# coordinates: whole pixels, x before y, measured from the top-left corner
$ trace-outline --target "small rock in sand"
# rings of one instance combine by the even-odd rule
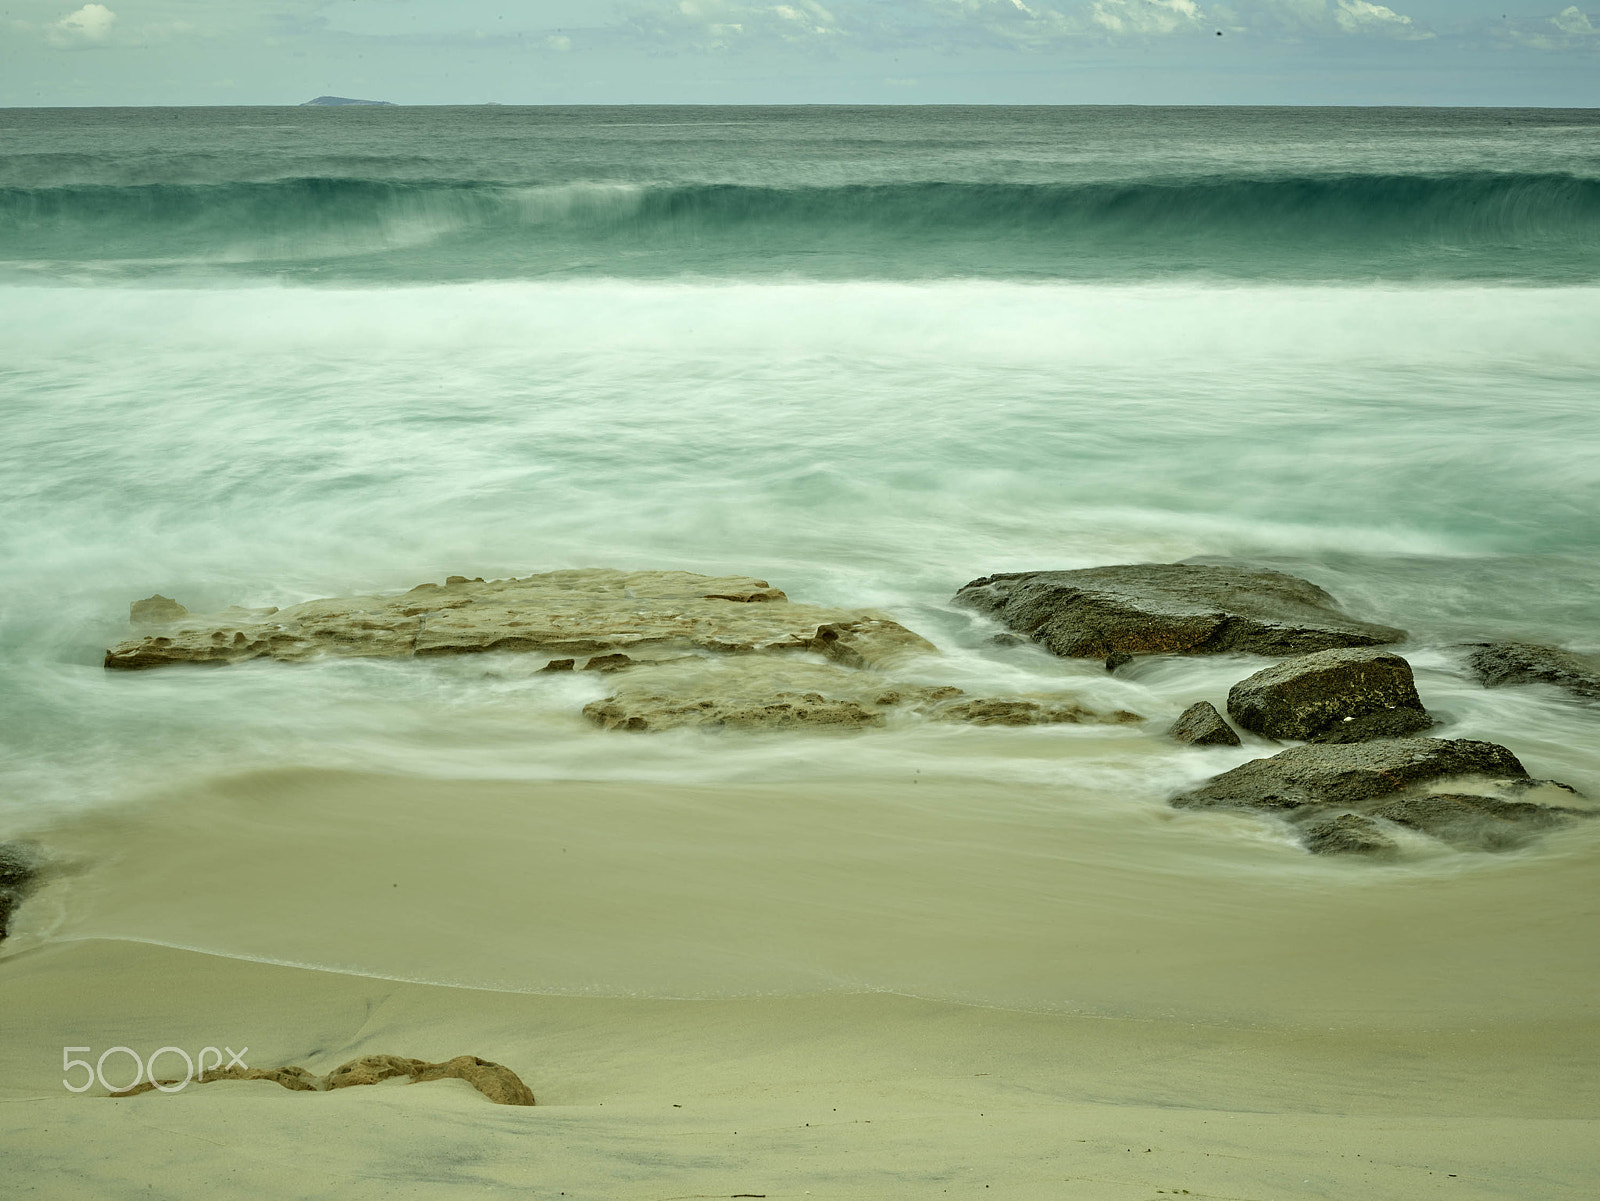
[[[463,1079],[496,1104],[530,1106],[536,1103],[532,1092],[514,1072],[502,1065],[473,1056],[460,1056],[438,1063],[390,1055],[368,1055],[349,1061],[321,1078],[298,1066],[264,1069],[232,1067],[207,1071],[196,1079],[196,1083],[211,1083],[223,1080],[268,1080],[296,1092],[325,1091],[378,1083],[391,1078],[406,1077],[412,1084],[452,1078]],[[115,1098],[130,1097],[156,1090],[155,1082],[146,1081],[131,1088],[110,1094]],[[180,1083],[176,1080],[164,1080],[159,1083],[169,1087]]]

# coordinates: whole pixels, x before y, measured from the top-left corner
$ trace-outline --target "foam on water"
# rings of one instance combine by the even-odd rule
[[[1355,612],[1407,626],[1429,647],[1491,633],[1593,643],[1598,438],[1586,385],[1600,366],[1600,290],[1251,287],[613,281],[387,289],[4,289],[10,410],[1,471],[8,580],[0,631],[8,665],[0,703],[13,748],[0,779],[0,819],[13,829],[178,778],[287,762],[441,775],[730,781],[814,775],[815,742],[686,734],[645,740],[600,736],[573,715],[602,685],[533,675],[532,664],[496,657],[460,663],[355,663],[105,675],[99,651],[122,635],[128,600],[159,591],[200,610],[405,587],[453,572],[493,576],[592,564],[757,573],[809,602],[882,607],[947,648],[939,682],[1010,692],[1065,690],[1159,718],[1224,689],[1240,663],[1150,664],[1121,681],[1029,648],[995,648],[986,625],[947,604],[962,582],[990,571],[1223,555],[1268,562],[1326,584]],[[829,771],[1100,781],[1107,794],[1148,799],[1217,768],[1210,760],[1071,729],[992,737],[906,730],[828,744]],[[1593,713],[1525,690],[1486,694],[1460,683],[1457,662],[1439,649],[1425,693],[1463,731],[1535,749],[1577,782],[1592,777]]]
[[[0,114],[0,562],[0,834],[74,838],[102,869],[64,887],[58,934],[155,940],[245,957],[517,990],[706,995],[844,987],[1102,1012],[1249,1013],[1236,964],[1305,963],[1303,982],[1278,969],[1279,1013],[1300,1013],[1352,966],[1431,1023],[1442,1003],[1409,967],[1439,933],[1453,1013],[1483,1011],[1476,937],[1507,913],[1565,930],[1551,900],[1583,872],[1600,827],[1588,822],[1501,857],[1418,843],[1398,865],[1310,859],[1265,817],[1172,811],[1171,792],[1275,747],[1180,749],[1158,735],[1165,721],[1262,665],[1255,658],[1144,659],[1118,672],[993,641],[994,627],[949,599],[965,581],[997,571],[1204,558],[1262,563],[1317,581],[1357,615],[1399,625],[1439,734],[1504,742],[1531,770],[1600,795],[1600,712],[1543,686],[1485,690],[1466,679],[1459,643],[1492,635],[1600,648],[1599,273],[1593,113],[1001,110],[313,110]],[[1149,726],[976,729],[902,721],[861,735],[605,734],[578,716],[607,683],[510,655],[105,673],[102,650],[125,635],[128,601],[160,591],[200,612],[588,565],[759,574],[808,603],[881,608],[942,647],[917,677],[984,695],[1055,694],[1147,715]],[[397,922],[379,835],[444,872]],[[545,938],[510,937],[489,879],[514,882]],[[169,855],[219,906],[152,903]],[[1534,972],[1496,985],[1504,1012],[1532,1012],[1548,977]],[[1539,946],[1502,922],[1495,946],[1538,965]],[[349,903],[345,872],[358,868],[385,904]]]

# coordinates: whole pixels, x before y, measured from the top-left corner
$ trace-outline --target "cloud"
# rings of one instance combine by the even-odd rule
[[[1198,28],[1203,22],[1204,15],[1195,0],[1095,0],[1090,17],[1093,24],[1114,34],[1163,35]]]
[[[1600,50],[1600,22],[1573,4],[1550,17],[1513,22],[1498,32],[1502,40],[1519,46],[1542,50],[1563,51],[1590,49]]]
[[[1214,5],[1213,13],[1220,25],[1236,32],[1247,32],[1297,40],[1321,37],[1355,37],[1410,41],[1432,39],[1436,34],[1411,18],[1385,5],[1362,0],[1233,0]]]
[[[1406,37],[1413,36],[1417,31],[1411,18],[1397,13],[1386,6],[1372,3],[1367,0],[1339,0],[1338,8],[1332,12],[1335,23],[1345,32],[1357,34],[1376,33],[1381,35]]]
[[[830,10],[812,0],[793,0],[789,3],[761,3],[748,0],[678,0],[674,3],[635,4],[625,13],[624,24],[653,42],[711,50],[728,49],[741,44],[773,43],[817,46],[847,36],[847,30]]]
[[[1570,6],[1550,19],[1550,24],[1569,35],[1583,37],[1593,37],[1600,33],[1600,28],[1594,25],[1588,15],[1582,12],[1575,6]]]
[[[117,18],[116,13],[100,3],[89,3],[44,28],[50,44],[64,48],[79,47],[107,42]]]
[[[862,0],[834,0],[826,6],[811,0],[634,0],[623,10],[629,31],[664,49],[732,50],[760,44],[822,49],[853,45],[876,50],[923,47],[954,51],[983,47],[1041,51],[1073,45],[1200,35],[1216,29],[1293,40],[1321,37],[1421,40],[1435,35],[1395,8],[1365,0],[1131,0],[901,0],[893,4]]]

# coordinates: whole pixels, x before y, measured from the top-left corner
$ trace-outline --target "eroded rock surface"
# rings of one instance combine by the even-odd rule
[[[1103,715],[1061,697],[972,697],[955,688],[892,681],[882,671],[936,651],[930,642],[879,613],[798,605],[764,580],[673,572],[628,572],[594,569],[493,581],[453,576],[397,596],[329,599],[279,609],[236,609],[199,617],[159,595],[135,604],[146,632],[107,651],[106,666],[128,670],[177,663],[230,663],[259,658],[293,661],[320,656],[410,656],[512,651],[545,656],[544,671],[616,674],[610,695],[585,707],[584,715],[607,729],[664,730],[686,725],[770,730],[802,727],[847,730],[882,726],[892,712],[915,713],[930,719],[981,725],[1030,725],[1075,722],[1133,723],[1143,719],[1124,711]]]
[[[646,660],[693,650],[738,654],[781,651],[815,651],[849,667],[882,666],[900,657],[935,651],[929,642],[878,613],[797,605],[765,581],[747,577],[711,577],[684,572],[628,572],[590,568],[493,581],[452,576],[443,584],[423,584],[399,596],[362,596],[311,601],[281,609],[231,609],[212,615],[193,615],[162,596],[138,603],[146,623],[163,613],[160,627],[107,650],[107,668],[142,669],[177,663],[222,664],[261,658],[291,661],[326,655],[388,657],[511,651],[584,661],[598,669],[619,656]]]
[[[373,1084],[396,1077],[407,1077],[412,1084],[450,1078],[463,1079],[496,1104],[531,1106],[537,1103],[529,1087],[506,1066],[472,1056],[460,1056],[438,1063],[390,1055],[368,1055],[347,1062],[321,1078],[298,1066],[267,1069],[233,1067],[209,1070],[194,1079],[196,1083],[211,1083],[222,1080],[269,1080],[296,1092],[324,1091]],[[156,1082],[145,1081],[136,1086],[110,1094],[114,1097],[130,1097],[156,1090]],[[176,1078],[159,1082],[169,1088],[180,1083]]]
[[[1478,680],[1487,687],[1537,683],[1553,684],[1581,697],[1600,700],[1600,657],[1585,655],[1552,647],[1516,642],[1500,642],[1475,645],[1467,662]]]
[[[1242,740],[1210,702],[1200,701],[1186,709],[1168,730],[1168,736],[1181,743],[1200,746],[1222,745],[1229,746],[1240,746]]]
[[[991,614],[1012,630],[1026,634],[1059,655],[1120,661],[1121,656],[1157,654],[1208,654],[1242,652],[1280,656],[1396,642],[1406,637],[1401,630],[1357,620],[1342,612],[1329,594],[1308,581],[1272,570],[1191,564],[1136,564],[1067,571],[1047,571],[1001,574],[975,580],[958,591],[955,602]]]
[[[1237,683],[1228,693],[1228,715],[1242,728],[1272,739],[1339,743],[1408,736],[1429,728],[1434,724],[1423,708],[1409,663],[1399,655],[1379,650],[1359,648],[1330,650],[1299,656],[1266,668]]]
[[[0,843],[0,941],[8,937],[10,917],[35,884],[39,864],[36,852],[30,847],[15,843]]]
[[[1064,698],[973,698],[957,687],[906,684],[876,673],[826,664],[786,661],[699,658],[623,675],[612,695],[585,706],[584,715],[604,728],[641,731],[693,726],[744,729],[807,728],[849,730],[883,726],[894,713],[913,714],[933,720],[980,725],[1027,725],[1073,723],[1130,724],[1143,719],[1126,711],[1100,714]]]
[[[1568,786],[1532,780],[1512,752],[1496,744],[1469,740],[1411,738],[1352,744],[1299,746],[1243,764],[1171,799],[1177,808],[1237,808],[1273,813],[1296,824],[1308,849],[1321,853],[1382,851],[1394,845],[1384,825],[1406,827],[1473,849],[1497,849],[1517,845],[1533,834],[1587,815],[1589,811],[1522,800],[1537,788],[1576,796]]]

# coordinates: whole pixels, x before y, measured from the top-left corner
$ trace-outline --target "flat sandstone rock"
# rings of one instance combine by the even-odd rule
[[[1309,581],[1267,569],[1187,564],[1136,564],[1067,571],[1045,571],[1003,574],[976,579],[959,590],[954,602],[985,612],[1061,656],[1108,659],[1134,655],[1248,653],[1283,657],[1342,647],[1363,647],[1401,641],[1405,631],[1358,620],[1342,612],[1329,594]]]
[[[689,726],[755,730],[800,728],[850,730],[884,726],[892,714],[912,714],[931,720],[977,725],[1132,724],[1143,719],[1124,710],[1102,715],[1061,697],[1013,698],[972,697],[957,687],[908,684],[871,672],[829,664],[747,658],[729,659],[694,658],[621,675],[612,695],[584,707],[584,716],[606,729],[657,731]]]
[[[106,668],[141,669],[180,663],[223,664],[265,658],[290,662],[322,656],[402,657],[509,651],[585,660],[618,655],[648,658],[689,651],[735,654],[808,650],[853,667],[880,666],[902,656],[935,651],[929,642],[878,613],[797,605],[765,581],[746,577],[711,577],[684,572],[585,569],[490,581],[453,576],[444,584],[423,584],[399,596],[362,596],[311,601],[281,609],[234,609],[196,616],[168,598],[154,597],[133,605],[134,621],[146,627],[142,634],[107,650]]]

